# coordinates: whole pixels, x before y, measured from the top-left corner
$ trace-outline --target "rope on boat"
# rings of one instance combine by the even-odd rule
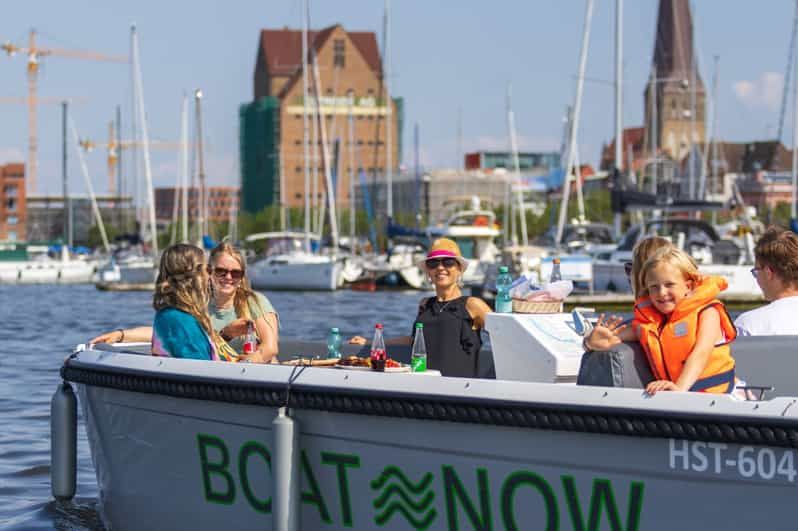
[[[726,419],[709,422],[694,416],[652,412],[612,411],[598,406],[562,407],[484,399],[444,399],[420,395],[392,393],[377,389],[359,394],[339,390],[289,386],[296,378],[289,380],[289,385],[263,383],[245,384],[215,380],[198,381],[177,377],[168,377],[71,367],[68,360],[60,372],[65,380],[91,386],[191,399],[273,407],[284,407],[290,398],[293,409],[321,410],[341,413],[493,425],[524,428],[654,438],[672,438],[749,445],[798,448],[798,427],[776,419]]]

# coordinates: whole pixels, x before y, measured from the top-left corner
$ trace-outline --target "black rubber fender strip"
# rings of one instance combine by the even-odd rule
[[[633,437],[668,438],[748,445],[758,445],[798,449],[798,422],[779,422],[774,419],[752,420],[723,420],[709,422],[694,415],[681,416],[636,412],[596,411],[597,407],[585,408],[548,406],[539,404],[505,403],[474,399],[444,400],[439,397],[419,396],[396,397],[375,389],[367,394],[325,389],[306,389],[296,386],[291,389],[290,406],[296,409],[315,410],[352,414],[491,425],[546,430],[603,434]],[[221,381],[191,381],[181,378],[115,372],[73,367],[67,362],[60,371],[66,381],[92,386],[181,398],[273,407],[285,406],[286,385],[261,383],[252,385]]]

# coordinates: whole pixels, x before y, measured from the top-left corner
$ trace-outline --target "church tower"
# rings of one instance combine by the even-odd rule
[[[655,38],[652,68],[644,94],[645,110],[646,149],[650,152],[655,148],[662,155],[666,155],[676,161],[680,161],[688,155],[692,145],[705,142],[705,89],[697,68],[694,46],[692,17],[688,0],[660,0]]]

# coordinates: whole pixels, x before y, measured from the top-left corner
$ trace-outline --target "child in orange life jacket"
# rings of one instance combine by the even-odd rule
[[[676,248],[662,248],[646,261],[641,272],[643,292],[635,305],[635,317],[630,329],[616,317],[604,321],[602,317],[592,333],[585,341],[585,347],[595,350],[605,350],[622,341],[639,340],[646,354],[655,379],[647,385],[646,391],[652,395],[660,391],[700,391],[716,393],[731,393],[735,388],[734,360],[731,356],[729,343],[736,338],[736,330],[724,306],[715,297],[728,286],[724,278],[700,275],[695,263],[689,255]]]

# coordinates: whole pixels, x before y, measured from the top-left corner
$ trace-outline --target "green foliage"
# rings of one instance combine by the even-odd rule
[[[88,235],[87,246],[90,248],[102,248],[103,244],[101,234],[98,225],[93,225],[89,228]],[[120,229],[114,225],[105,225],[106,236],[110,242],[113,242],[114,238],[121,233]]]
[[[547,198],[545,211],[539,216],[534,215],[531,211],[526,211],[526,217],[527,231],[530,242],[542,235],[552,227],[556,226],[559,214],[560,198]],[[613,223],[613,213],[611,207],[609,190],[595,190],[584,194],[585,214],[588,221],[604,223]],[[572,194],[569,198],[567,221],[569,222],[578,217],[578,207],[575,195]],[[496,219],[500,224],[503,220],[503,206],[499,206],[496,210]],[[516,227],[518,235],[520,241],[520,227]]]

